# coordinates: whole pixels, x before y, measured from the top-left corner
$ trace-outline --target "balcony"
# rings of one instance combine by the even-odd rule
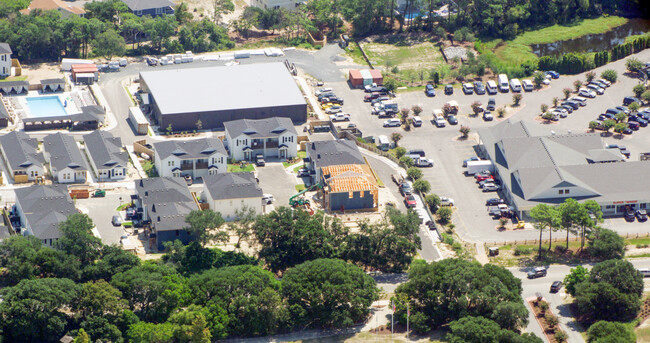
[[[185,171],[188,170],[193,170],[193,163],[181,163],[181,167],[180,165],[181,170]]]
[[[204,162],[196,162],[196,169],[207,169],[209,165],[210,164],[206,161]]]

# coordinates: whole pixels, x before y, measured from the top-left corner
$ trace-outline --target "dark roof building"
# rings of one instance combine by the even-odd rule
[[[346,165],[351,164],[362,165],[366,164],[365,160],[361,154],[355,142],[347,140],[326,140],[320,141],[310,142],[306,144],[306,161],[309,168],[316,175],[315,180],[319,180],[321,175],[320,169],[324,167],[339,165]]]
[[[174,8],[175,6],[173,2],[169,0],[122,0],[129,8],[135,15],[140,16],[149,15],[153,17],[163,15],[170,15],[174,14]]]
[[[135,181],[136,193],[135,202],[137,207],[142,209],[143,217],[144,222],[149,221],[152,232],[152,238],[159,250],[163,250],[163,243],[167,241],[180,240],[186,245],[192,238],[183,228],[188,225],[185,222],[185,218],[192,210],[199,210],[190,192],[184,179],[179,177],[157,177],[153,178],[141,179]]]
[[[524,121],[516,122],[507,120],[492,127],[479,130],[483,150],[495,166],[495,170],[503,183],[504,193],[511,204],[523,215],[538,203],[558,204],[569,198],[580,200],[592,199],[601,204],[604,215],[615,215],[625,211],[626,207],[645,208],[650,201],[650,179],[643,176],[650,174],[650,162],[644,161],[626,162],[618,149],[606,149],[601,137],[594,133],[566,134],[562,135],[551,133]]]
[[[165,159],[171,155],[180,156],[185,159],[200,158],[211,155],[215,153],[221,153],[227,156],[227,152],[221,140],[216,138],[207,138],[203,139],[200,139],[184,141],[176,140],[170,140],[159,142],[153,144],[158,158]]]
[[[66,220],[69,215],[78,213],[71,198],[69,197],[67,186],[58,184],[52,185],[36,185],[15,189],[17,209],[21,219],[22,226],[24,226],[28,233],[42,240],[43,243],[50,246],[54,245],[57,239],[61,237],[61,233],[58,227],[60,223]]]
[[[66,135],[59,132],[44,137],[43,141],[44,149],[48,158],[52,175],[54,179],[61,183],[80,182],[85,182],[87,178],[87,169],[85,160],[82,155],[76,142],[72,136]]]
[[[250,138],[262,138],[277,137],[287,131],[298,135],[292,122],[289,118],[274,117],[272,118],[257,120],[243,119],[231,121],[224,123],[225,129],[230,137],[235,138],[244,135]]]
[[[44,165],[45,161],[42,153],[38,151],[38,142],[36,138],[31,138],[22,131],[13,131],[0,137],[0,148],[6,164],[10,170],[9,172],[16,182],[34,181],[36,177],[44,175]],[[17,181],[16,175],[26,175],[25,181]]]
[[[108,131],[97,130],[89,134],[83,136],[84,141],[87,153],[93,169],[100,181],[118,180],[123,179],[126,175],[126,170],[128,162],[128,153],[122,150],[122,143],[120,137],[115,137]]]
[[[306,102],[295,81],[283,63],[262,63],[248,65],[195,68],[189,69],[140,72],[140,81],[142,92],[148,94],[153,113],[161,128],[166,128],[171,125],[173,131],[198,129],[196,123],[200,120],[203,128],[221,128],[224,122],[240,119],[260,119],[274,117],[287,117],[296,122],[304,122],[306,118]]]
[[[221,214],[224,219],[229,220],[233,220],[237,218],[238,211],[242,211],[245,208],[252,210],[257,214],[262,214],[262,202],[263,192],[252,172],[240,172],[236,173],[227,173],[208,176],[204,178],[204,197],[212,210]]]

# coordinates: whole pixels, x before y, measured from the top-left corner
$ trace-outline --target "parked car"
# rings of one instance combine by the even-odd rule
[[[633,222],[634,221],[636,216],[636,212],[634,210],[630,210],[625,213],[625,220],[629,222]]]
[[[536,278],[543,277],[547,275],[547,269],[544,267],[535,267],[535,268],[527,273],[527,277],[530,279]]]
[[[410,182],[406,181],[400,184],[400,193],[403,195],[411,194],[412,192],[412,186]]]
[[[587,99],[585,97],[579,96],[575,96],[568,99],[571,101],[574,101],[578,103],[581,107],[586,106],[587,102],[586,104]]]
[[[435,125],[439,128],[444,127],[446,126],[446,122],[443,117],[444,116],[438,115],[434,118]]]
[[[558,79],[560,76],[560,74],[555,71],[547,71],[546,74],[550,76],[551,76],[552,79]]]
[[[632,129],[628,126],[623,130],[623,134],[624,134],[628,135],[633,134],[634,130]]]
[[[531,80],[525,79],[526,80],[522,80],[522,86],[524,90],[524,91],[529,92],[533,91],[534,87],[534,86]]]
[[[406,155],[417,155],[421,157],[425,157],[426,155],[426,153],[421,149],[412,149],[407,151]]]
[[[378,93],[370,93],[372,94],[365,95],[364,98],[364,102],[370,102],[375,99],[376,99],[381,95]]]
[[[603,95],[604,94],[604,90],[600,87],[596,85],[592,84],[588,84],[590,85],[587,85],[587,88],[595,92],[599,95]]]
[[[608,87],[611,86],[611,82],[607,80],[603,79],[598,79],[597,81],[604,84]]]
[[[501,189],[501,186],[493,183],[488,183],[487,185],[486,183],[482,189],[483,192],[495,192]]]
[[[622,106],[617,106],[614,108],[626,114],[627,115],[628,115],[632,112],[626,107]]]
[[[623,99],[623,104],[624,106],[628,106],[630,104],[634,102],[636,102],[639,104],[641,104],[641,102],[638,98],[629,96],[628,96]]]
[[[569,114],[573,113],[574,109],[574,108],[568,105],[561,105],[557,108],[560,108],[566,110]]]
[[[447,121],[448,121],[450,125],[457,125],[458,123],[457,118],[453,115],[448,115],[447,117]]]
[[[640,209],[635,212],[635,213],[637,220],[640,222],[646,221],[648,218],[646,210],[642,209]]]
[[[449,95],[453,94],[453,86],[449,84],[445,86],[444,91],[445,95]]]
[[[562,281],[554,281],[551,286],[550,289],[550,293],[558,293],[562,287],[563,283]]]
[[[505,204],[505,200],[500,198],[491,198],[486,201],[486,206],[495,206],[501,204]]]
[[[478,179],[480,177],[485,177],[490,176],[493,174],[488,170],[482,170],[480,171],[475,173],[474,175],[475,179]]]
[[[412,121],[414,127],[421,127],[423,123],[423,120],[418,116],[413,116]]]
[[[474,92],[474,88],[472,84],[473,83],[466,83],[464,84],[463,85],[463,92],[467,95],[473,94]]]
[[[497,179],[485,179],[487,180],[483,180],[479,182],[478,181],[479,187],[480,188],[484,188],[484,186],[493,183],[491,184],[500,185],[501,183],[501,181]]]
[[[476,181],[479,182],[486,180],[494,180],[494,176],[490,174],[480,174],[476,177]]]
[[[473,156],[469,158],[464,160],[462,165],[463,167],[467,167],[467,163],[473,161],[477,161],[482,160],[479,157]]]
[[[111,222],[113,226],[120,226],[122,225],[122,221],[120,217],[118,215],[114,215],[112,218]]]
[[[496,103],[495,98],[489,98],[486,110],[492,111],[495,110]]]
[[[573,110],[575,110],[579,109],[580,105],[579,103],[574,101],[568,100],[561,103],[562,106],[568,106],[573,108]]]
[[[494,118],[491,113],[490,111],[487,111],[483,112],[483,119],[486,121],[492,121]]]
[[[337,113],[342,112],[343,108],[339,105],[335,105],[330,107],[326,110],[327,115],[328,114],[333,114]]]
[[[589,98],[594,98],[596,97],[596,93],[593,91],[586,88],[581,88],[578,93],[579,96],[581,96]]]
[[[629,128],[635,131],[639,130],[640,126],[639,122],[635,121],[628,121],[628,123],[627,123]]]
[[[440,198],[441,201],[440,206],[449,206],[453,207],[455,204],[453,199],[443,196],[444,197],[440,197]]]
[[[435,90],[433,86],[434,85],[428,84],[425,87],[425,94],[430,97],[434,97],[435,95]]]
[[[397,127],[401,126],[401,122],[400,119],[394,118],[392,119],[391,119],[384,121],[383,126],[384,127]]]
[[[604,90],[608,87],[606,83],[596,80],[594,80],[588,84],[593,85],[595,85],[599,87]]]
[[[562,118],[566,118],[568,115],[568,111],[562,108],[556,108],[551,111],[552,115],[553,114],[559,115]]]
[[[407,194],[404,199],[405,204],[407,208],[412,208],[416,206],[417,204],[415,198],[412,194]]]
[[[297,171],[297,176],[300,177],[308,177],[310,174],[309,169],[305,168],[302,168]]]
[[[262,201],[262,202],[264,205],[268,205],[273,203],[274,199],[272,194],[263,194]]]
[[[486,91],[485,87],[481,81],[475,81],[474,84],[474,92],[479,95],[482,95],[486,93]]]
[[[334,122],[339,121],[349,121],[350,119],[350,115],[346,113],[338,113],[329,116],[330,120]]]

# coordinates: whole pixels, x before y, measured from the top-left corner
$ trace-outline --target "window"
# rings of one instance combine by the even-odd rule
[[[139,16],[143,15],[142,14],[142,10],[137,10],[135,14]]]
[[[565,194],[569,194],[570,192],[569,188],[568,190],[567,188],[565,191]]]
[[[162,14],[163,12],[163,8],[156,8],[155,11],[156,14]]]
[[[642,203],[641,205],[640,203],[640,209],[646,209],[647,204],[646,203]]]
[[[616,207],[613,205],[606,205],[605,208],[608,209],[612,209]]]
[[[564,194],[564,190],[559,190],[559,194]]]

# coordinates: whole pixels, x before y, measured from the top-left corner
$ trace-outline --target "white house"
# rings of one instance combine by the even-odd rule
[[[289,10],[293,10],[297,8],[308,0],[251,0],[250,5],[253,6],[264,9],[278,9],[283,8]]]
[[[16,184],[35,180],[39,177],[44,176],[45,172],[44,164],[45,162],[42,152],[38,152],[38,142],[36,138],[31,138],[22,131],[13,131],[0,137],[0,148],[5,164],[8,168],[8,172]]]
[[[155,157],[155,165],[158,172],[161,177],[176,177],[189,175],[193,178],[203,177],[220,173],[225,173],[227,169],[227,152],[221,140],[214,138],[204,138],[186,141],[171,140],[154,143]]]
[[[224,219],[228,221],[236,219],[236,211],[246,208],[253,209],[256,214],[262,214],[262,200],[263,192],[252,172],[241,172],[239,173],[226,173],[209,176],[203,179],[205,185],[202,198],[206,199],[209,205],[210,209],[221,214]]]
[[[98,181],[116,181],[125,179],[127,175],[128,157],[128,153],[122,149],[121,139],[113,136],[110,132],[106,131],[97,130],[89,134],[83,136],[83,140],[85,145],[85,150],[94,174]]]
[[[225,142],[229,152],[229,156],[234,159],[239,161],[244,160],[254,160],[256,155],[260,154],[267,158],[274,157],[282,160],[297,157],[297,133],[290,118],[286,118],[274,117],[272,118],[256,120],[242,119],[224,123],[225,131]]]
[[[46,160],[49,161],[50,171],[53,179],[59,183],[85,183],[87,179],[87,170],[86,163],[75,140],[72,136],[66,135],[59,132],[44,137],[43,142]]]
[[[11,67],[12,63],[11,58],[12,51],[8,43],[0,43],[0,77],[6,77],[11,76]]]

